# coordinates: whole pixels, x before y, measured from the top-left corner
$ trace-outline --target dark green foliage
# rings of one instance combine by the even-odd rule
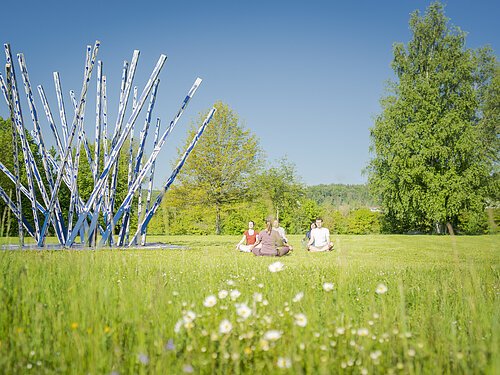
[[[371,194],[368,185],[327,184],[321,184],[319,185],[310,186],[306,188],[306,196],[321,205],[329,204],[333,207],[347,206],[352,208],[376,206],[378,205],[376,201]]]

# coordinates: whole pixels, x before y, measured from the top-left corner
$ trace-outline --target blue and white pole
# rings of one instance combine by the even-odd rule
[[[102,69],[102,61],[98,61],[97,66],[97,84],[96,107],[96,114],[95,133],[94,156],[94,165],[93,169],[94,175],[94,184],[97,180],[99,170],[101,144],[101,132],[102,110],[102,82],[103,78]]]
[[[14,66],[12,62],[12,56],[9,44],[4,44],[4,48],[6,56],[6,62],[10,69],[7,69],[11,77],[7,76],[7,86],[11,88],[10,96],[9,100],[13,103],[15,123],[18,134],[20,136],[24,160],[25,167],[27,175],[28,183],[31,198],[31,204],[35,227],[35,239],[38,240],[39,238],[40,231],[36,207],[34,203],[36,200],[32,171],[32,164],[34,164],[33,160],[30,158],[31,154],[26,137],[22,114],[16,80]],[[4,85],[2,85],[2,92],[4,89]]]
[[[133,147],[134,137],[135,123],[130,132],[129,151],[129,161],[128,165],[127,186],[129,190],[132,182],[133,174]],[[130,222],[129,218],[130,206],[123,220],[122,221],[122,225],[119,236],[118,246],[121,246],[128,241],[128,238],[130,226]],[[133,104],[133,108],[135,108],[137,103],[138,88],[134,85]]]
[[[150,208],[152,194],[153,182],[154,178],[155,168],[156,161],[152,163],[149,181],[148,186],[148,190],[146,202],[145,213],[146,217],[148,213]],[[157,118],[154,137],[154,147],[156,147],[158,140],[160,125],[160,120],[161,119]],[[144,246],[146,242],[147,229],[145,230],[141,238],[141,245]],[[141,221],[141,216],[138,217],[138,223],[142,222]]]
[[[40,128],[37,111],[34,100],[27,68],[24,56],[22,53],[17,55],[29,108],[31,117],[34,125],[34,137],[38,147],[42,159],[42,163],[48,183],[50,193],[52,193],[54,183],[51,169],[48,164],[48,155],[42,133]],[[54,223],[56,234],[61,244],[65,243],[64,234],[65,230],[64,227],[62,214],[59,202],[56,195],[56,200],[54,205],[55,213],[49,212],[49,215],[53,215],[52,219]],[[37,181],[37,182],[45,204],[48,205],[49,198],[41,177]],[[34,171],[36,177],[39,171]]]
[[[17,179],[15,175],[10,172],[8,168],[2,163],[0,161],[0,171],[2,171],[11,181],[15,183]],[[19,188],[21,193],[22,193],[31,201],[32,198],[29,191],[23,184],[19,182]],[[45,208],[40,202],[36,201],[35,202],[36,207],[41,213],[45,213]]]
[[[138,173],[141,165],[142,156],[143,156],[146,139],[151,120],[151,115],[154,107],[160,79],[158,79],[154,84],[147,110],[146,117],[143,127],[140,132],[139,144],[134,163],[132,152],[132,148],[130,148],[129,173],[128,188],[129,190]],[[132,199],[127,209],[122,223],[126,223],[125,243],[128,243],[130,224],[130,210],[133,198]],[[141,185],[139,185],[138,200],[138,216],[140,217],[142,208]],[[123,240],[121,239],[120,245],[123,245]],[[133,165],[133,171],[131,170]]]
[[[102,86],[102,106],[103,136],[103,159],[105,163],[108,158],[108,132],[107,109],[107,89],[106,76],[103,75]],[[103,216],[105,227],[108,223],[109,213],[108,211],[109,207],[109,189],[108,178],[106,178],[104,185],[104,193],[103,212]]]
[[[140,52],[138,50],[134,50],[130,66],[127,72],[126,77],[125,85],[122,93],[124,97],[121,97],[118,116],[115,127],[115,130],[112,141],[112,148],[116,144],[117,138],[121,134],[126,109],[130,94]],[[110,210],[113,214],[115,199],[119,165],[117,160],[114,166],[112,175],[110,195]],[[123,224],[119,239],[120,243],[123,234]],[[135,108],[134,99],[133,101],[132,112]]]
[[[137,231],[131,241],[133,244],[137,238],[139,233],[144,234],[151,219],[159,207],[163,198],[165,194],[168,190],[178,174],[185,162],[191,151],[192,151],[206,127],[211,120],[216,110],[215,108],[212,108],[204,121],[193,138],[190,144],[187,148],[177,165],[172,172],[163,189],[156,199],[154,204],[151,209],[145,217],[138,227]]]
[[[106,177],[109,173],[111,165],[118,161],[119,152],[139,114],[144,104],[144,103],[152,89],[153,84],[157,79],[160,72],[166,60],[166,55],[161,55],[138,101],[137,107],[133,110],[131,115],[117,141],[115,146],[111,151],[108,160],[104,166],[103,171],[88,200],[84,208],[84,212],[80,214],[80,216],[75,226],[75,230],[79,229],[82,225],[86,215],[97,197],[101,193]],[[67,245],[71,245],[74,240],[74,235],[67,240]]]
[[[55,203],[55,196],[59,190],[68,156],[71,151],[71,144],[77,128],[80,121],[80,117],[83,116],[82,110],[84,109],[84,104],[92,70],[100,44],[97,40],[93,49],[91,63],[82,87],[79,104],[72,123],[71,130],[69,134],[65,153],[62,158],[61,164],[55,184],[54,189],[48,209],[49,213],[52,210]],[[38,246],[43,246],[46,233],[49,216],[47,214],[38,241]]]
[[[10,99],[12,90],[10,86],[7,88],[7,92],[4,92],[4,96],[6,100],[8,105],[11,122],[12,137],[14,158],[14,165],[15,177],[14,181],[16,188],[16,201],[17,205],[16,207],[19,214],[17,217],[18,221],[18,227],[20,249],[24,246],[24,234],[23,225],[22,204],[22,200],[20,186],[21,186],[20,181],[19,156],[18,145],[18,139],[17,132],[15,126],[14,111],[14,107],[12,102]],[[6,65],[6,75],[10,78],[10,65]],[[6,86],[2,83],[2,87]]]
[[[142,181],[156,159],[168,136],[175,127],[175,126],[201,83],[202,79],[197,78],[181,105],[181,107],[167,129],[154,149],[148,160],[139,172],[120,207],[117,211],[110,226],[108,226],[104,232],[100,245],[103,245],[107,238],[114,223],[114,226],[124,213],[125,210],[128,206],[134,194],[137,190]]]
[[[14,203],[9,196],[5,193],[4,189],[0,187],[0,196],[4,201],[17,218],[21,223],[21,227],[25,226],[24,227],[30,236],[35,237],[35,234],[33,229],[27,220],[22,216],[22,212],[18,210],[18,209]]]
[[[62,92],[62,88],[60,80],[59,73],[57,72],[53,72],[53,75],[56,93],[58,104],[59,113],[61,121],[62,135],[64,143],[64,147],[68,146],[67,145],[68,131],[67,120],[64,102]]]

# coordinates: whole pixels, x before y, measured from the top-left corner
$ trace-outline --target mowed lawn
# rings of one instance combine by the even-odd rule
[[[290,236],[296,251],[284,258],[259,258],[234,250],[240,236],[182,236],[148,237],[149,241],[183,245],[181,250],[116,250],[0,251],[0,373],[141,374],[223,373],[300,374],[371,373],[420,374],[500,373],[499,345],[500,337],[500,237],[396,236],[334,236],[335,252],[310,254],[301,248],[301,236]]]

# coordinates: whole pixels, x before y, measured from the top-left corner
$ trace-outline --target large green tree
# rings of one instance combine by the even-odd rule
[[[393,47],[394,57],[392,64],[396,79],[389,84],[389,92],[381,101],[383,111],[376,119],[371,134],[373,158],[369,166],[369,179],[372,190],[380,197],[386,216],[394,231],[441,229],[446,225],[450,234],[459,222],[459,216],[465,212],[483,214],[487,185],[492,173],[491,155],[496,152],[490,141],[497,136],[491,133],[495,127],[483,122],[482,103],[491,81],[496,63],[494,55],[487,49],[476,51],[465,48],[465,33],[456,27],[450,26],[440,3],[432,3],[423,16],[417,11],[412,14],[409,23],[413,38],[406,44],[398,43]]]
[[[236,112],[231,109],[228,105],[218,101],[215,105],[217,111],[212,120],[187,160],[178,178],[178,184],[173,190],[176,202],[192,205],[200,204],[212,208],[215,215],[215,234],[221,234],[221,212],[224,205],[245,200],[251,195],[250,187],[251,179],[256,173],[261,165],[261,152],[257,137],[243,126]],[[189,144],[199,125],[204,119],[207,114],[203,112],[188,134],[184,147],[178,150],[179,155],[184,152],[185,147]]]

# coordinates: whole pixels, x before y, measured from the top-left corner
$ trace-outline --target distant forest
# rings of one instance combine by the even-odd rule
[[[314,201],[321,206],[327,205],[335,208],[346,207],[353,209],[364,207],[378,207],[379,205],[377,201],[370,194],[367,184],[359,185],[333,184],[319,184],[321,185],[308,186],[306,189],[306,197]]]

